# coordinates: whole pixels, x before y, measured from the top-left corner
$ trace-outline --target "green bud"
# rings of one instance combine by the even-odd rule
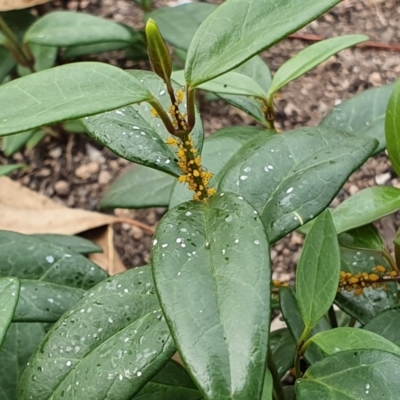
[[[170,79],[172,71],[172,61],[170,53],[168,48],[156,23],[153,19],[148,19],[145,30],[147,39],[147,43],[149,58],[154,72],[163,79],[166,84],[170,83]]]

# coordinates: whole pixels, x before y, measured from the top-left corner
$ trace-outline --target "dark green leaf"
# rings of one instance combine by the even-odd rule
[[[41,280],[46,282],[86,289],[101,281],[107,277],[107,273],[95,264],[80,254],[75,252],[67,247],[51,243],[34,236],[30,236],[8,231],[0,231],[0,276],[15,276],[20,278]]]
[[[340,233],[368,224],[385,216],[391,214],[400,209],[400,189],[394,187],[382,186],[378,186],[365,189],[348,198],[332,211],[332,216],[337,232]]]
[[[265,374],[263,388],[261,398],[261,400],[273,400],[273,381],[271,373],[268,368],[267,370],[266,368]]]
[[[56,46],[60,47],[77,46],[106,42],[119,42],[130,43],[134,40],[136,32],[121,24],[116,23],[112,21],[85,13],[81,13],[64,11],[58,11],[49,13],[37,20],[27,31],[24,36],[24,41],[30,43],[34,43],[47,46]]]
[[[371,136],[378,140],[379,144],[374,152],[379,152],[386,148],[385,132],[384,127],[384,118],[388,101],[394,87],[392,84],[377,88],[373,88],[365,91],[350,99],[345,101],[334,108],[322,122],[320,126],[332,129],[338,129],[359,136]]]
[[[220,5],[201,25],[195,34],[189,46],[185,72],[187,83],[194,87],[225,73],[312,21],[339,2],[339,0],[325,0],[316,2],[312,0],[275,0],[267,2],[263,0],[229,0]],[[268,26],[268,34],[265,33]]]
[[[209,14],[216,9],[215,5],[204,3],[194,3],[190,4],[185,4],[174,7],[162,7],[146,15],[146,19],[151,18],[156,21],[165,40],[174,46],[183,50],[187,50],[193,36],[200,25]]]
[[[381,312],[371,319],[368,323],[364,325],[364,329],[378,334],[396,344],[400,346],[400,332],[399,328],[400,324],[400,308],[396,307]]]
[[[2,13],[2,17],[10,29],[12,31],[19,41],[21,41],[25,32],[28,28],[35,20],[34,15],[27,9],[23,10],[19,10]],[[8,40],[6,36],[0,31],[0,43],[4,45],[4,43]]]
[[[152,266],[160,302],[173,336],[182,357],[191,375],[209,400],[225,398],[246,399],[260,398],[262,390],[268,343],[270,304],[270,271],[269,248],[263,225],[251,206],[240,197],[229,193],[220,193],[206,203],[196,202],[185,203],[169,211],[158,225],[152,255]]]
[[[7,175],[19,169],[26,167],[26,165],[22,164],[13,164],[11,165],[1,165],[0,168],[0,176]]]
[[[38,323],[12,323],[9,329],[5,340],[0,350],[0,396],[1,400],[20,400],[16,393],[18,382],[22,373],[25,368],[30,357],[42,341],[45,335],[44,324]],[[37,398],[42,400],[42,397]]]
[[[293,365],[296,343],[293,338],[290,332],[287,328],[284,328],[271,332],[270,337],[270,345],[272,350],[273,358],[275,362],[279,376],[282,378]]]
[[[4,80],[10,73],[16,65],[16,62],[14,58],[9,51],[5,48],[1,46],[0,47],[0,83],[1,85]]]
[[[207,170],[215,174],[210,183],[211,186],[216,186],[223,175],[226,167],[229,165],[229,161],[245,144],[254,139],[259,138],[265,138],[275,133],[267,130],[248,126],[238,126],[221,129],[205,140],[202,155],[202,161]],[[169,206],[171,208],[183,202],[188,201],[193,197],[193,193],[188,189],[186,185],[176,182],[173,188],[171,195]]]
[[[101,201],[99,209],[116,208],[125,208],[129,209],[155,207],[168,207],[168,205],[173,185],[176,180],[172,177],[160,171],[139,165],[132,170],[126,173],[114,182]]]
[[[296,273],[296,296],[303,321],[306,327],[310,329],[314,327],[319,320],[327,313],[334,300],[338,287],[340,272],[340,252],[335,229],[333,223],[329,210],[326,210],[316,219],[309,233],[306,238],[298,267]]]
[[[373,224],[369,224],[358,228],[353,229],[339,235],[338,238],[340,246],[349,248],[358,249],[369,250],[382,251],[386,249],[386,245],[377,228]]]
[[[129,45],[125,42],[102,42],[102,43],[86,45],[84,46],[77,46],[69,47],[63,52],[62,57],[63,60],[67,60],[84,56],[87,56],[99,54],[107,52],[122,50],[126,50]]]
[[[137,395],[131,400],[202,400],[203,397],[184,368],[174,361],[169,361],[161,371],[151,379]]]
[[[71,248],[74,251],[81,254],[102,253],[103,251],[101,247],[89,240],[78,236],[65,235],[61,234],[35,234],[34,237],[67,247]]]
[[[318,346],[325,354],[330,355],[349,350],[354,350],[369,349],[386,351],[400,356],[400,347],[394,344],[380,335],[361,329],[346,327],[342,327],[318,333],[311,338],[310,341]]]
[[[271,97],[282,88],[292,81],[309,71],[333,55],[347,48],[369,39],[366,35],[348,35],[346,36],[340,36],[324,40],[311,45],[299,52],[282,65],[275,74],[268,92],[268,96]]]
[[[385,124],[385,132],[389,157],[394,168],[397,174],[400,175],[400,141],[399,137],[400,133],[400,81],[398,81],[394,88],[393,92],[389,100],[386,113]]]
[[[309,368],[302,379],[296,381],[296,396],[297,400],[309,400],[313,399],[336,400],[352,400],[369,399],[373,400],[384,399],[396,399],[400,390],[400,382],[398,379],[400,372],[400,357],[393,354],[378,350],[360,350],[340,353],[329,357]]]
[[[387,283],[387,291],[380,288],[375,290],[371,288],[366,288],[361,296],[357,296],[354,292],[342,291],[337,294],[335,301],[338,306],[344,311],[363,324],[367,323],[371,318],[388,308],[391,308],[397,305],[397,292],[395,283]],[[386,261],[379,253],[368,251],[360,251],[352,249],[341,248],[341,269],[352,274],[371,272],[376,265],[382,265],[390,270]]]
[[[130,106],[114,111],[82,119],[83,124],[89,135],[122,157],[134,162],[148,166],[163,171],[172,175],[179,176],[181,172],[175,153],[175,149],[171,146],[166,144],[166,139],[171,137],[161,120],[152,114],[150,105],[145,104]],[[147,87],[159,101],[165,109],[169,110],[171,103],[164,82],[156,74],[146,71],[131,70],[130,73]],[[195,126],[192,134],[196,147],[201,151],[204,133],[200,116],[197,112]],[[173,86],[177,90],[181,88],[178,84]],[[181,112],[185,112],[183,107]]]
[[[13,318],[13,322],[56,322],[61,316],[65,312],[77,302],[83,296],[84,290],[35,280],[21,280],[21,290],[18,303]]]
[[[2,145],[4,153],[9,156],[13,155],[24,147],[29,140],[31,139],[34,134],[36,130],[35,129],[27,131],[16,134],[4,137],[2,141]]]
[[[281,287],[280,292],[280,304],[282,315],[295,342],[299,340],[304,331],[305,326],[301,316],[296,297],[293,290],[290,288]],[[305,357],[309,363],[313,363],[323,358],[322,352],[314,345],[311,345],[305,354]],[[323,318],[311,332],[311,335],[324,330],[331,329],[327,319]]]
[[[220,189],[238,193],[247,199],[260,214],[265,225],[270,241],[274,242],[313,218],[328,206],[351,173],[355,170],[370,156],[377,142],[370,138],[360,138],[330,130],[306,127],[280,134],[255,139],[242,148],[230,162],[230,166],[221,181]]]
[[[53,68],[20,78],[0,86],[0,135],[10,134],[28,130],[47,124],[58,122],[64,120],[73,119],[102,112],[129,104],[149,100],[151,95],[145,87],[139,81],[129,74],[115,67],[101,63],[92,62],[76,63]]]
[[[15,278],[0,278],[0,349],[6,335],[14,314],[15,309],[17,305],[20,293],[20,281]]]
[[[151,270],[148,266],[131,270],[108,279],[86,293],[78,303],[53,326],[46,339],[32,358],[20,381],[18,400],[37,399],[99,399],[112,398],[120,400],[129,400],[163,367],[175,350],[166,324],[162,316],[152,282]]]

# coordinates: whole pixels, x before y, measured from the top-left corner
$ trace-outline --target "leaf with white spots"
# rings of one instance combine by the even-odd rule
[[[242,197],[229,193],[220,193],[210,199],[208,203],[192,202],[182,204],[170,210],[158,225],[152,255],[152,266],[161,306],[182,358],[190,374],[208,399],[234,398],[238,400],[260,398],[262,389],[268,342],[270,307],[270,269],[269,246],[263,224],[254,210]]]
[[[68,247],[55,244],[32,235],[25,235],[14,232],[0,230],[0,277],[13,276],[24,279],[31,279],[84,289],[88,289],[108,276],[106,272],[81,254],[75,252]]]
[[[47,400],[94,398],[92,399],[117,398],[121,400],[130,400],[165,364],[175,351],[166,323],[162,315],[154,288],[150,267],[140,267],[110,278],[88,291],[81,300],[54,325],[38,350],[30,360],[30,364],[20,379],[18,400],[40,399]]]
[[[19,300],[13,316],[13,322],[55,322],[60,318],[62,314],[75,304],[83,295],[85,291],[81,289],[35,280],[26,280],[22,279]]]
[[[368,137],[360,137],[321,128],[306,127],[276,135],[255,139],[242,148],[230,162],[230,165],[220,183],[220,190],[234,192],[246,198],[260,214],[266,228],[271,243],[276,241],[313,218],[326,208],[336,195],[350,174],[360,166],[373,152],[376,146],[376,140]],[[245,169],[251,166],[251,173],[247,173]]]
[[[83,119],[83,126],[90,136],[120,156],[128,160],[160,170],[175,176],[182,175],[176,155],[176,147],[166,144],[166,139],[171,137],[161,120],[152,113],[152,107],[146,103],[127,106],[123,108]],[[154,72],[132,70],[128,72],[149,89],[168,113],[171,102],[164,82]],[[196,147],[201,151],[203,142],[203,128],[199,113],[197,113],[195,126],[192,132],[193,139]],[[185,113],[186,101],[180,105],[181,113]],[[183,87],[174,84],[175,91]]]
[[[0,349],[8,329],[11,323],[15,309],[17,305],[19,296],[20,288],[20,283],[18,279],[14,278],[1,278],[0,281]]]

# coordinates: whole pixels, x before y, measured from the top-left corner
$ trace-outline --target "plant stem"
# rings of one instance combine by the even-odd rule
[[[195,88],[192,88],[188,86],[187,85],[186,89],[187,113],[188,129],[190,133],[195,124]]]
[[[332,304],[328,311],[328,315],[332,328],[337,328],[338,326],[338,322],[336,317],[336,313],[335,313],[333,305]]]
[[[303,349],[306,339],[309,335],[311,330],[310,327],[306,326],[303,332],[296,345],[296,349],[295,360],[294,365],[295,363],[295,372],[296,378],[300,378],[301,376],[301,370],[300,365],[301,359],[304,354],[304,349]]]
[[[382,251],[382,255],[386,260],[389,264],[392,269],[393,270],[399,272],[400,272],[400,271],[395,261],[387,249],[385,249]]]
[[[177,136],[176,133],[174,126],[173,126],[169,116],[160,103],[155,98],[150,101],[149,102],[151,106],[155,109],[158,115],[164,124],[169,133],[174,136]]]
[[[34,63],[32,59],[27,56],[20,44],[17,38],[0,14],[0,29],[4,34],[8,41],[4,44],[14,56],[16,58],[17,62],[28,68],[31,72],[35,72],[33,68]]]
[[[275,400],[285,400],[285,397],[282,385],[272,353],[270,346],[269,346],[268,350],[268,354],[267,361],[268,368],[272,376],[273,382],[273,389]]]

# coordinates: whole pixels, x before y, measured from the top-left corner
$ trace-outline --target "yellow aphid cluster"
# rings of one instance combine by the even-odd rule
[[[274,286],[277,287],[287,287],[290,285],[286,282],[285,282],[278,280],[274,280],[272,281]]]
[[[367,273],[365,272],[361,273],[353,274],[349,272],[341,271],[340,276],[339,288],[338,291],[344,290],[349,291],[353,291],[358,297],[362,294],[365,288],[370,287],[374,289],[380,288],[387,289],[386,283],[390,281],[399,276],[398,271],[389,271],[384,267],[380,265],[374,267],[371,273]]]
[[[172,137],[167,139],[167,143],[178,147],[177,153],[179,161],[179,165],[184,175],[180,176],[179,181],[188,184],[189,189],[195,192],[194,199],[206,202],[210,196],[214,195],[216,191],[214,188],[209,188],[209,183],[214,174],[203,169],[201,158],[196,149],[191,135],[189,134],[181,138],[183,139]]]
[[[186,120],[187,119],[187,115],[186,113],[182,114],[179,109],[179,105],[184,101],[184,97],[185,93],[182,89],[179,89],[176,94],[176,100],[175,104],[172,104],[169,109],[169,113],[172,118],[172,123],[173,127],[177,130],[187,130],[188,128]]]

